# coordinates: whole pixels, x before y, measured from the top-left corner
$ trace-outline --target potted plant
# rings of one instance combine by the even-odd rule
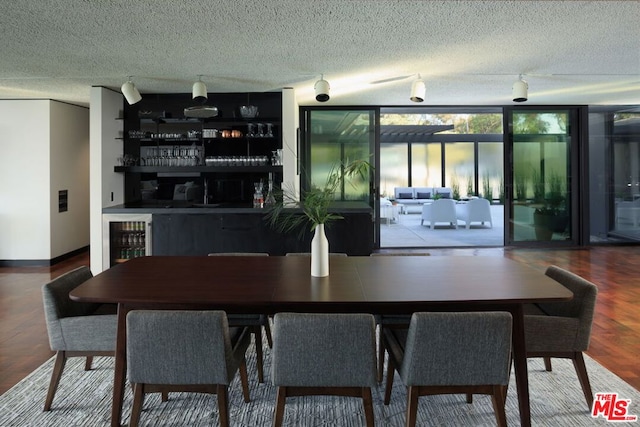
[[[331,204],[335,201],[337,191],[342,187],[344,183],[356,177],[367,179],[371,166],[366,160],[357,160],[332,166],[323,187],[313,186],[302,193],[299,201],[293,191],[282,191],[276,202],[269,210],[266,217],[272,227],[281,232],[290,232],[295,230],[304,231],[304,226],[308,226],[314,233],[311,246],[311,275],[319,277],[327,276],[329,272],[328,260],[329,252],[329,247],[324,228],[327,223],[344,218],[340,215],[330,211]],[[286,209],[288,208],[298,208],[302,210],[302,214],[296,209]]]
[[[562,191],[562,180],[558,174],[552,174],[549,181],[550,189],[544,200],[544,205],[535,209],[534,214],[534,223],[537,240],[551,240],[554,233],[561,233],[565,231],[569,219],[565,204],[565,198]]]

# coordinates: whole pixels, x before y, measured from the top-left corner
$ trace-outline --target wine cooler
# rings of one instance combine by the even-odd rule
[[[113,266],[133,258],[151,255],[152,242],[151,239],[151,214],[103,214],[103,269],[107,269]]]

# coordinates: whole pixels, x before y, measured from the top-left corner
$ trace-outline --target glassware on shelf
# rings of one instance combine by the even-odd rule
[[[259,182],[254,183],[254,187],[253,206],[255,208],[262,208],[264,205],[263,187],[263,183],[262,180]]]
[[[268,185],[268,189],[267,194],[264,201],[264,206],[268,207],[270,206],[274,206],[276,203],[273,186],[273,174],[269,173]]]

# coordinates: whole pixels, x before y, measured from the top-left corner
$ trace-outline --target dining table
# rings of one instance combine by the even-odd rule
[[[118,305],[116,346],[111,426],[120,426],[122,414],[126,375],[126,313],[135,309],[225,310],[228,314],[256,313],[270,315],[281,312],[370,313],[376,315],[404,315],[422,311],[508,311],[513,315],[512,347],[521,425],[530,427],[531,421],[524,330],[523,304],[566,301],[573,298],[572,292],[540,271],[529,266],[500,256],[362,256],[330,257],[330,274],[324,278],[311,276],[310,257],[255,256],[148,256],[132,259],[99,273],[70,292],[70,298],[75,301],[102,303],[114,303]]]

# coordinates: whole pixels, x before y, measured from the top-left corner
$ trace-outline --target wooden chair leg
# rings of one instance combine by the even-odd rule
[[[256,365],[258,376],[259,383],[264,383],[263,362],[263,358],[262,335],[262,326],[253,326],[252,330],[254,337],[256,353]]]
[[[216,391],[218,403],[219,419],[221,427],[228,427],[229,425],[228,395],[228,386],[219,384],[216,388]]]
[[[388,405],[390,402],[391,393],[393,384],[393,380],[395,368],[390,356],[388,363],[387,372],[387,378],[385,387],[384,402],[385,405]]]
[[[364,410],[366,425],[368,427],[374,427],[374,418],[372,396],[370,387],[362,387],[362,394]]]
[[[169,399],[169,393],[166,391],[162,391],[161,394],[161,401],[163,402],[167,402]]]
[[[505,409],[504,390],[504,386],[495,385],[493,386],[492,401],[496,420],[498,427],[506,427],[507,425]]]
[[[240,375],[242,389],[243,393],[244,401],[246,403],[250,402],[250,397],[248,383],[248,378],[246,360],[244,357],[239,367],[239,371]]]
[[[582,352],[576,352],[572,360],[586,400],[589,409],[591,409],[593,405],[593,395],[584,360]]]
[[[407,400],[406,423],[405,422],[406,427],[415,427],[417,420],[417,411],[419,392],[419,387],[409,386],[408,389]]]
[[[277,389],[276,404],[274,410],[273,423],[273,427],[281,427],[283,422],[286,397],[287,392],[286,387],[279,386]]]
[[[264,328],[265,332],[268,343],[269,348],[273,348],[273,342],[271,330],[268,316],[265,316],[266,321],[265,319]]]
[[[51,407],[52,403],[64,369],[66,362],[67,357],[65,351],[57,351],[54,365],[48,390],[46,398],[44,407],[44,411],[49,411]]]
[[[85,367],[84,370],[87,371],[91,370],[92,366],[93,356],[87,356],[86,359],[85,363]]]
[[[134,390],[133,401],[131,413],[129,427],[137,427],[139,423],[142,407],[144,400],[144,396],[145,392],[144,388],[144,384],[134,384]]]
[[[378,356],[378,360],[377,381],[382,383],[384,369],[384,365],[385,349],[383,339],[383,327],[380,323],[379,330]]]
[[[466,401],[468,404],[472,404],[473,402],[473,394],[471,393],[467,393],[466,396]]]
[[[542,358],[544,359],[545,370],[549,372],[553,371],[552,370],[551,359],[550,357],[546,357]]]

